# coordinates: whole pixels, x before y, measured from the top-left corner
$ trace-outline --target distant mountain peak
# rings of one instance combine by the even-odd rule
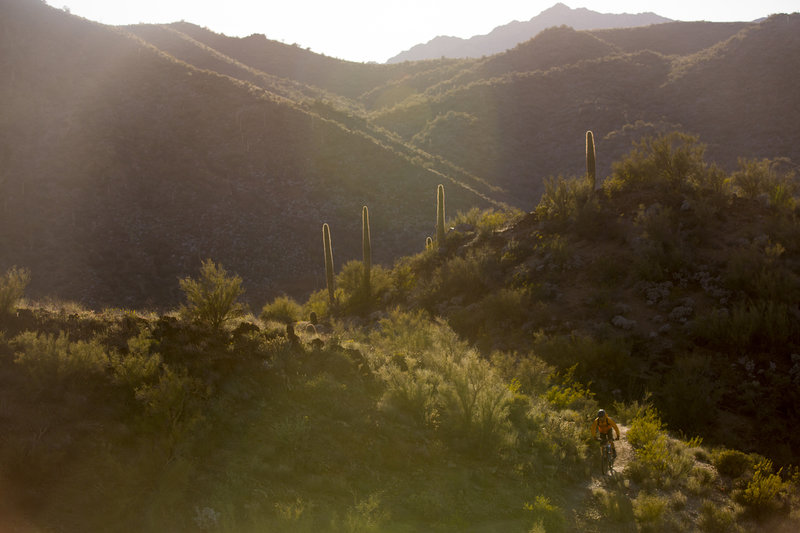
[[[496,54],[512,48],[521,43],[531,39],[548,27],[566,25],[578,30],[589,30],[634,27],[671,22],[671,20],[652,13],[624,14],[611,14],[595,12],[585,8],[571,8],[565,4],[559,2],[525,22],[513,21],[492,30],[489,34],[474,36],[468,39],[438,36],[424,44],[419,44],[389,59],[386,63],[391,63],[448,57],[454,58],[479,57]]]

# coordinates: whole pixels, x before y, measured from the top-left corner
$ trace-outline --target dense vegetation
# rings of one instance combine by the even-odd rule
[[[284,296],[267,302],[256,318],[241,305],[242,279],[209,259],[195,276],[179,280],[185,304],[165,314],[116,309],[94,312],[69,304],[19,304],[30,273],[12,268],[0,281],[0,298],[4,303],[0,341],[0,413],[6,429],[0,444],[0,487],[5,495],[0,526],[26,531],[419,531],[792,531],[800,525],[795,427],[800,331],[797,306],[799,242],[797,177],[778,161],[746,160],[730,175],[704,160],[704,147],[695,137],[674,133],[640,140],[596,191],[591,177],[550,179],[533,213],[472,210],[441,222],[447,212],[443,190],[437,192],[442,232],[418,254],[400,259],[391,269],[371,264],[372,238],[366,209],[362,211],[362,260],[342,264],[328,286],[301,303]],[[615,477],[602,478],[595,469],[596,449],[589,437],[589,422],[601,404],[622,424],[631,450]],[[339,239],[326,234],[331,272]],[[587,150],[587,166],[593,168],[594,150]]]

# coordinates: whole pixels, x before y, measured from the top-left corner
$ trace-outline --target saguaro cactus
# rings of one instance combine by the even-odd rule
[[[594,192],[596,185],[596,165],[595,146],[592,131],[586,131],[586,157],[587,179],[591,193]]]
[[[436,235],[437,245],[439,246],[443,245],[445,236],[445,207],[444,188],[442,184],[439,184],[437,188],[437,209],[436,216],[437,214],[436,227]]]
[[[363,206],[362,211],[362,244],[363,256],[364,282],[365,290],[370,291],[371,258],[371,242],[369,222],[369,214],[367,206]]]
[[[335,302],[334,271],[330,229],[328,224],[324,223],[322,228],[323,232],[323,241],[326,281],[329,294],[330,304],[333,306]]]

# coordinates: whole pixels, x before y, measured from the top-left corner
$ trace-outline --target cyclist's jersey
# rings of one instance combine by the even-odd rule
[[[603,420],[596,418],[593,422],[591,428],[591,434],[593,438],[598,431],[602,434],[606,434],[610,432],[612,428],[616,432],[617,438],[620,435],[618,426],[610,417],[606,416]]]

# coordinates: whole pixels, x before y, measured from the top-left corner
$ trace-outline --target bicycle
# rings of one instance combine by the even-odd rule
[[[610,439],[605,440],[605,442],[601,441],[601,473],[603,476],[607,475],[612,475],[614,472],[614,466],[615,456],[612,447],[612,443]]]

